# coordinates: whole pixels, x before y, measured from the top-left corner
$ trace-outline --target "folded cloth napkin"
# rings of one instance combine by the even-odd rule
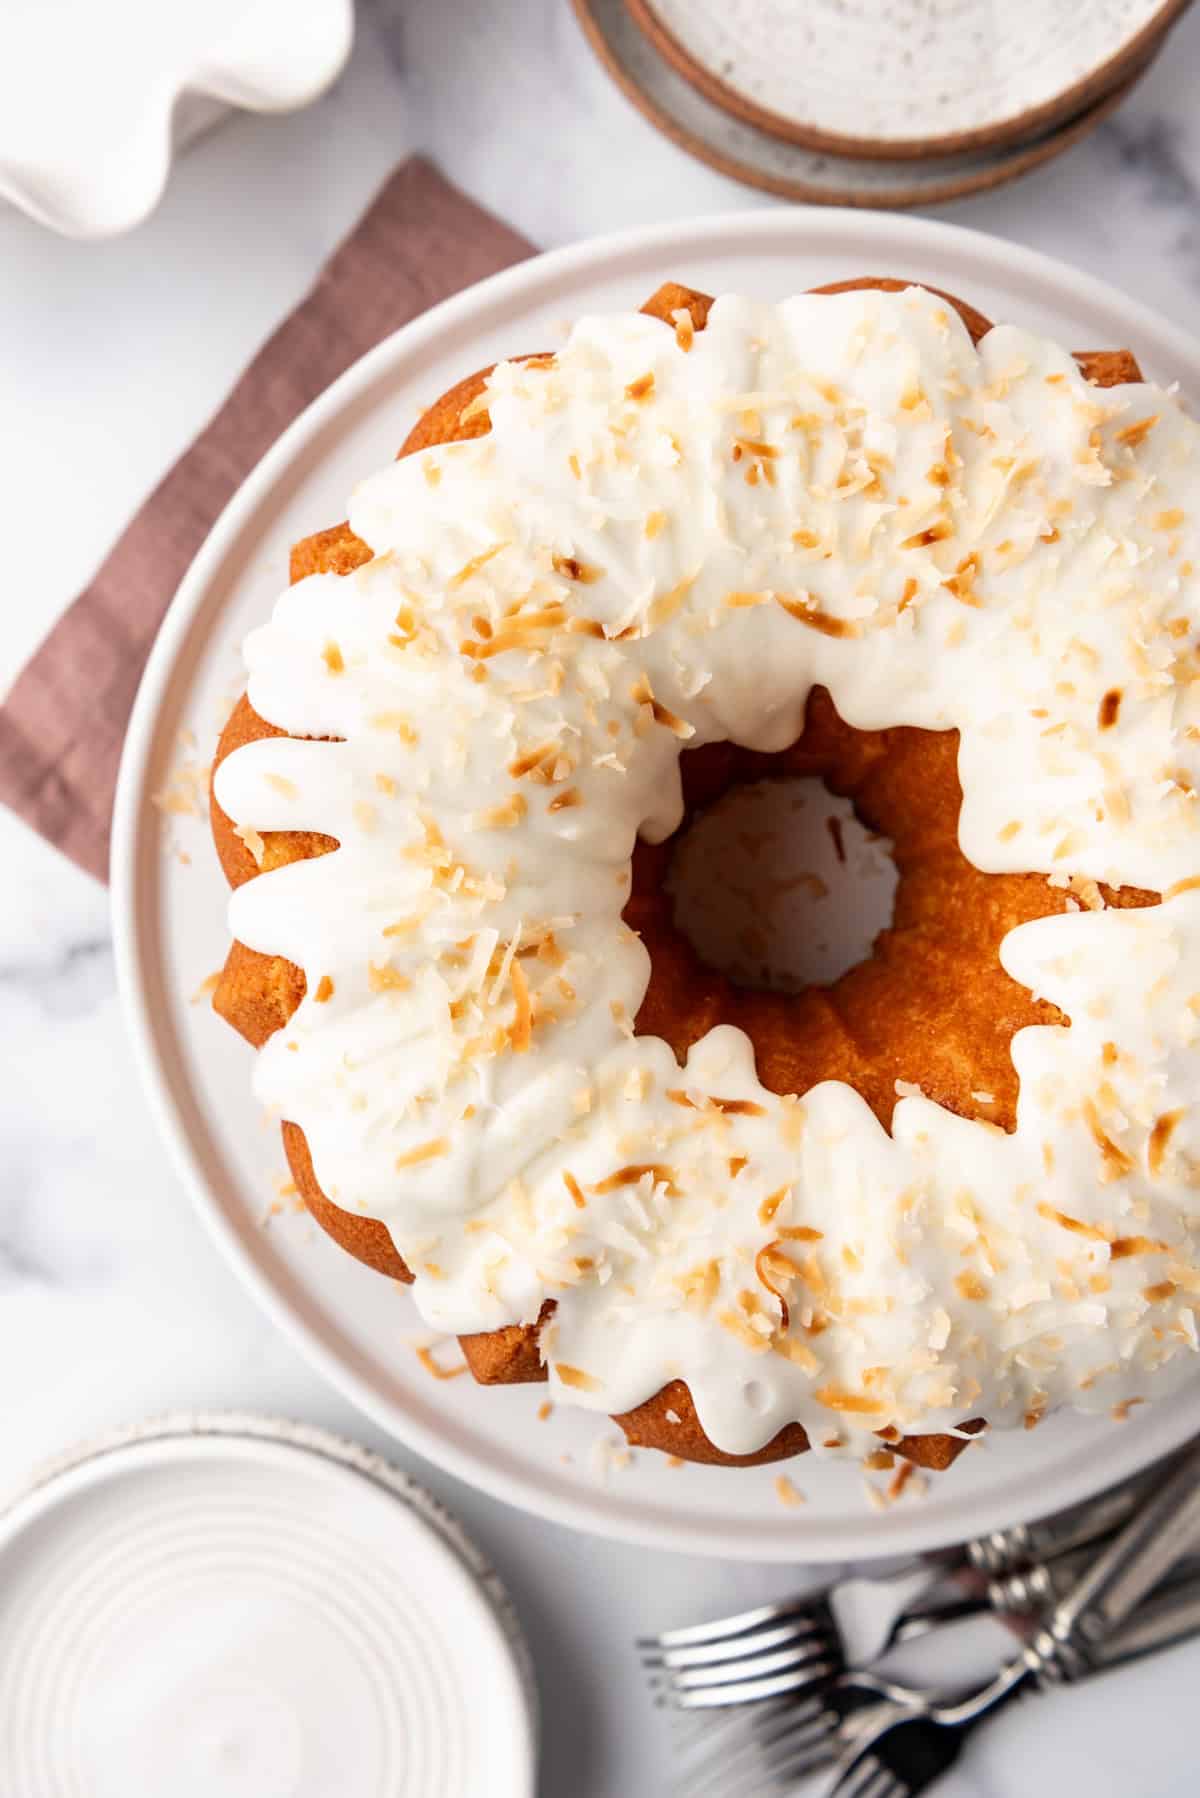
[[[532,254],[534,246],[452,187],[429,162],[415,156],[394,172],[360,222],[332,256],[305,299],[263,346],[195,443],[175,464],[135,516],[88,587],[77,597],[19,676],[0,709],[0,799],[89,873],[106,879],[112,804],[123,738],[143,667],[171,597],[222,508],[285,427],[346,368],[382,339],[442,299]]]

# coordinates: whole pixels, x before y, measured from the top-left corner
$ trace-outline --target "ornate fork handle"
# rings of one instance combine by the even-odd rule
[[[1200,1539],[1200,1444],[1181,1459],[1159,1489],[1104,1548],[1023,1649],[983,1688],[958,1700],[906,1705],[886,1696],[842,1731],[848,1749],[841,1759],[840,1789],[853,1768],[861,1765],[884,1735],[906,1723],[925,1720],[961,1735],[1023,1691],[1075,1680],[1104,1658],[1103,1644],[1177,1560]]]

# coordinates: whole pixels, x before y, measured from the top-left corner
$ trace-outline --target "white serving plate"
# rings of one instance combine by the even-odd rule
[[[912,276],[956,291],[996,318],[1019,321],[1083,348],[1131,345],[1148,373],[1200,396],[1200,344],[1109,286],[1020,247],[946,224],[846,211],[781,210],[712,218],[601,239],[539,257],[448,301],[380,345],[322,395],[281,438],[227,507],[178,592],[151,657],[131,720],[117,797],[112,862],[116,949],[128,1024],[153,1109],[194,1202],[240,1275],[321,1372],[381,1426],[453,1473],[512,1503],[559,1522],[647,1545],[754,1560],[825,1561],[902,1554],[948,1543],[1070,1503],[1143,1465],[1200,1430],[1200,1378],[1168,1404],[1136,1408],[1126,1423],[1062,1415],[1035,1432],[999,1435],[969,1449],[951,1473],[879,1514],[868,1506],[856,1468],[807,1457],[786,1467],[808,1502],[795,1510],[780,1504],[773,1470],[674,1469],[653,1452],[605,1475],[596,1415],[564,1409],[538,1421],[544,1387],[479,1390],[467,1379],[435,1383],[409,1346],[420,1323],[405,1293],[347,1257],[301,1216],[263,1221],[282,1154],[250,1097],[251,1054],[194,994],[227,953],[226,892],[202,821],[166,818],[151,801],[178,765],[180,732],[195,733],[194,758],[207,763],[223,716],[241,686],[239,644],[283,586],[291,541],[344,517],[347,495],[361,476],[388,461],[419,411],[459,377],[499,356],[554,347],[570,320],[588,310],[636,307],[667,276],[716,292],[738,289],[772,297],[862,272]]]
[[[288,111],[310,103],[333,81],[350,53],[354,0],[174,0],[18,0],[4,11],[5,89],[0,115],[0,196],[68,236],[92,238],[112,235],[135,226],[154,208],[166,183],[174,151],[233,107],[262,112]]]
[[[236,1414],[173,1417],[115,1433],[63,1458],[0,1512],[0,1789],[14,1798],[170,1793],[172,1798],[327,1798],[334,1790],[362,1798],[534,1798],[537,1699],[520,1627],[504,1588],[453,1519],[416,1483],[357,1445],[309,1427]]]

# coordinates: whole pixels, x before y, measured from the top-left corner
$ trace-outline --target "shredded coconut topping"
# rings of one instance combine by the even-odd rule
[[[245,883],[230,902],[235,936],[302,967],[309,996],[257,1059],[257,1096],[304,1129],[322,1189],[388,1226],[429,1326],[450,1333],[532,1321],[555,1300],[541,1343],[555,1401],[624,1412],[681,1377],[714,1444],[749,1454],[794,1419],[831,1452],[863,1453],[879,1431],[943,1431],[972,1416],[1028,1428],[1062,1403],[1107,1413],[1175,1385],[1195,1366],[1200,1172],[1200,738],[1200,433],[1170,394],[1148,385],[1092,389],[1065,351],[1029,332],[997,326],[975,350],[961,324],[925,292],[717,301],[702,332],[632,314],[582,320],[554,360],[497,366],[486,387],[491,434],[395,462],[357,490],[349,520],[375,557],[351,576],[314,575],[289,590],[246,646],[252,706],[289,735],[247,744],[217,771],[216,796],[254,852],[272,830],[322,831],[340,847]],[[960,730],[961,850],[982,871],[1044,873],[1076,908],[1014,929],[1000,948],[1006,971],[1072,1020],[1013,1039],[1021,1096],[1013,1135],[942,1111],[905,1068],[889,1135],[852,1088],[834,1080],[787,1099],[763,1089],[746,1036],[722,1026],[694,1045],[682,1070],[664,1042],[632,1032],[649,973],[646,951],[621,920],[635,837],[661,840],[681,822],[680,751],[724,738],[765,751],[794,740],[816,683],[854,726]],[[1136,885],[1165,895],[1157,907],[1106,908],[1100,886]]]

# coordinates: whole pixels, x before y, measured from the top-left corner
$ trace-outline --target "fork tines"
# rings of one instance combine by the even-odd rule
[[[822,1597],[784,1605],[763,1607],[703,1625],[671,1631],[639,1642],[642,1661],[657,1701],[687,1709],[706,1709],[766,1701],[822,1684],[838,1670],[840,1659],[832,1616]]]
[[[672,1791],[690,1798],[729,1798],[732,1792],[762,1793],[791,1788],[797,1780],[831,1762],[838,1717],[826,1709],[818,1694],[798,1701],[778,1702],[725,1713],[715,1733],[710,1724],[687,1744],[681,1744]],[[698,1721],[693,1714],[684,1713],[693,1724]]]
[[[834,1798],[909,1798],[910,1787],[872,1755],[868,1754],[859,1761],[847,1779],[837,1782]]]

